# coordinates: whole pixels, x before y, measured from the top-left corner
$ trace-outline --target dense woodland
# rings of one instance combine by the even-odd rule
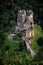
[[[0,0],[0,65],[43,65],[43,0]],[[13,25],[14,27],[17,23],[17,18],[18,10],[22,9],[27,10],[31,9],[33,11],[34,15],[34,21],[35,27],[34,28],[35,32],[35,36],[36,37],[32,38],[32,45],[31,45],[37,53],[35,57],[33,59],[31,56],[29,51],[29,56],[26,50],[26,46],[24,41],[23,40],[19,41],[18,41],[7,39],[9,29],[10,31]],[[21,51],[20,52],[20,53],[17,52]]]

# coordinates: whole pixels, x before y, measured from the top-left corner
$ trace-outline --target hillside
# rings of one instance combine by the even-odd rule
[[[6,53],[5,56],[7,53],[7,57],[6,57],[8,61],[7,62],[9,61],[11,65],[11,62],[13,64],[14,62],[15,65],[18,64],[18,63],[23,65],[24,63],[24,65],[28,63],[29,65],[29,63],[27,62],[32,61],[33,63],[33,60],[30,54],[30,52],[27,53],[25,42],[23,40],[17,41],[9,39],[7,38],[9,37],[7,37],[4,42],[5,42],[3,47],[2,50],[3,48],[3,53]],[[39,51],[40,47],[37,42],[37,40],[41,37],[43,37],[42,35],[43,35],[41,31],[41,30],[40,26],[35,25],[34,27],[35,35],[32,39],[32,42],[31,47],[32,47],[36,54],[36,56]],[[3,54],[3,56],[4,56],[4,55]],[[5,59],[4,58],[4,60],[5,60]],[[39,61],[39,60],[38,59],[38,61]],[[37,62],[36,63],[37,65]],[[31,62],[30,64],[31,65]]]
[[[0,0],[0,65],[43,65],[43,1],[39,0]],[[27,52],[26,45],[25,41],[21,40],[17,41],[19,40],[13,40],[8,38],[8,34],[10,30],[11,30],[13,26],[17,25],[17,15],[19,10],[23,9],[21,10],[27,10],[31,9],[33,11],[34,15],[34,29],[35,33],[34,37],[31,38],[32,42],[31,46],[34,51],[36,54],[34,58],[32,58],[31,54],[30,56],[30,52],[31,51]]]

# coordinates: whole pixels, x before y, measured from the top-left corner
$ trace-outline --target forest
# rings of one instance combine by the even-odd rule
[[[0,65],[43,65],[43,0],[0,0]],[[32,37],[32,42],[31,46],[34,50],[36,53],[35,57],[33,58],[31,57],[30,52],[28,53],[27,54],[25,42],[23,40],[19,40],[15,41],[15,40],[8,39],[8,33],[11,29],[13,26],[17,25],[17,19],[18,11],[21,10],[29,10],[30,8],[33,12],[34,14],[33,18],[34,16],[34,27],[35,35],[33,39]],[[17,35],[21,37],[22,35],[19,33],[18,35],[16,32]]]

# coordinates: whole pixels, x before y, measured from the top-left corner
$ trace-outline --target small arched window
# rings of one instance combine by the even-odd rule
[[[30,22],[30,25],[32,25],[32,22]]]

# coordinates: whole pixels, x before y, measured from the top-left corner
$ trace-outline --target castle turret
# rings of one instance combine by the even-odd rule
[[[25,22],[26,15],[26,11],[24,10],[20,10],[18,13],[18,19],[17,20],[18,24],[24,25],[23,24],[24,20]]]
[[[34,26],[33,15],[33,14],[32,10],[27,10],[27,18],[29,22],[29,34],[32,36],[34,36],[34,28],[33,30]]]

